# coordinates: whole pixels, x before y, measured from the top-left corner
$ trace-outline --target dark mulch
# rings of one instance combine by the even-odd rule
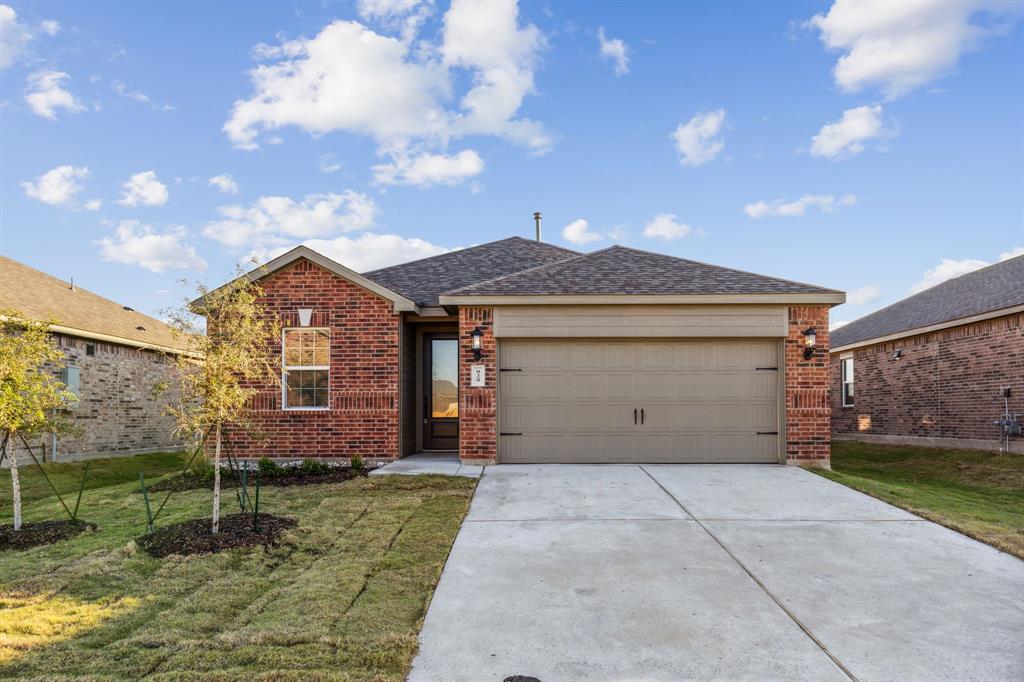
[[[194,519],[158,529],[137,539],[137,545],[154,557],[161,558],[172,554],[187,555],[213,553],[235,548],[259,545],[268,546],[275,545],[282,532],[297,525],[295,520],[262,513],[258,515],[258,528],[254,527],[252,514],[235,514],[221,517],[219,531],[216,535],[210,532],[211,518]]]
[[[13,525],[0,526],[0,551],[7,550],[20,550],[38,546],[51,544],[74,537],[87,530],[96,531],[96,524],[77,520],[58,520],[44,522],[24,523],[19,531],[14,531]]]
[[[340,467],[323,473],[311,473],[298,469],[289,469],[282,473],[271,475],[260,475],[260,486],[284,487],[288,486],[343,482],[361,476],[367,476],[368,469],[357,470],[346,467]],[[203,488],[212,489],[214,480],[198,476],[190,471],[164,479],[148,487],[149,492],[164,492],[173,491],[178,492]],[[230,489],[238,484],[235,474],[225,470],[222,474],[222,489]],[[255,485],[255,473],[250,471],[248,481],[251,492]]]

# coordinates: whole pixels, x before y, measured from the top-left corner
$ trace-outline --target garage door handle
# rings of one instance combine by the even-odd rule
[[[645,415],[644,410],[645,409],[641,408],[640,413],[640,422],[642,426],[644,423]]]
[[[635,407],[634,409],[634,424],[637,424],[638,412],[638,411]]]
[[[759,431],[755,433],[757,434],[755,435],[778,435],[778,431]]]

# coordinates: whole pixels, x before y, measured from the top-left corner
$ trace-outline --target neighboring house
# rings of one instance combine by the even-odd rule
[[[283,321],[282,386],[266,386],[254,402],[261,438],[236,431],[226,434],[234,455],[242,457],[394,458],[425,450],[457,450],[465,462],[783,462],[825,465],[829,458],[828,308],[845,300],[843,292],[622,247],[581,254],[540,242],[510,238],[360,275],[306,247],[297,247],[249,274],[260,279],[268,309]]]
[[[994,424],[1009,406],[1010,413],[1024,414],[1024,255],[949,280],[832,331],[832,438],[947,447],[999,449],[1000,431]],[[1024,453],[1024,444],[1018,437],[1010,447]]]
[[[170,327],[162,322],[8,258],[0,256],[0,308],[13,310],[27,317],[52,322],[53,337],[64,353],[66,368],[55,371],[79,399],[64,415],[79,430],[77,434],[57,437],[47,433],[29,441],[37,457],[43,453],[48,461],[64,461],[93,456],[106,456],[178,449],[182,443],[174,434],[174,420],[165,414],[166,404],[176,396],[174,356],[181,351]],[[167,382],[169,389],[154,397],[154,388]],[[19,461],[29,458],[19,442]]]

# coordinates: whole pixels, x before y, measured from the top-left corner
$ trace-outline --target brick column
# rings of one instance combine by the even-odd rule
[[[459,370],[460,420],[459,447],[461,461],[470,464],[494,464],[497,456],[496,392],[497,372],[497,344],[493,334],[493,309],[488,307],[464,307],[459,309]],[[471,347],[471,332],[478,327],[485,332],[482,341],[483,355],[479,361],[474,359]],[[471,368],[473,364],[485,365],[485,387],[471,387]]]
[[[830,454],[830,417],[829,332],[829,308],[825,306],[789,307],[788,333],[785,343],[785,380],[786,446],[787,464],[828,467]],[[809,360],[804,359],[804,331],[812,326],[816,331],[816,350]]]

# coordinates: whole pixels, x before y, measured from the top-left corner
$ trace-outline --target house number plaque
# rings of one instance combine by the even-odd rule
[[[471,365],[471,387],[484,387],[486,382],[486,374],[485,365],[481,364]]]

